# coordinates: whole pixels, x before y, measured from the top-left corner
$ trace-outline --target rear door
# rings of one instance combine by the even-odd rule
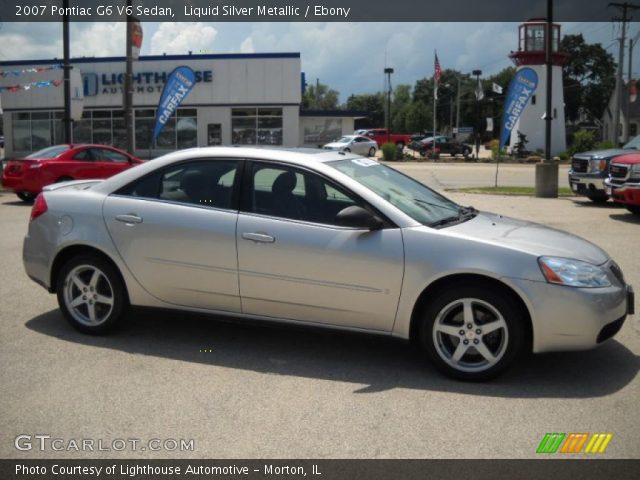
[[[240,312],[235,229],[237,220],[236,181],[240,161],[229,159],[188,161],[169,167],[124,188],[106,199],[103,212],[107,226],[119,253],[134,276],[145,289],[154,296],[170,304],[213,310],[233,312]]]

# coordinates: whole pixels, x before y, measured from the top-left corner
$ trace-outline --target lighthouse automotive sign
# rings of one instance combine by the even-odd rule
[[[519,118],[537,87],[538,83],[538,77],[536,72],[531,68],[526,67],[519,70],[510,83],[505,101],[505,106],[503,115],[500,141],[500,145],[503,146],[508,142],[512,131]]]

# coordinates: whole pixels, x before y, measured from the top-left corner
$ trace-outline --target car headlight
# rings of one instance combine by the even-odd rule
[[[593,159],[589,161],[589,169],[590,173],[600,173],[605,171],[607,166],[607,164],[606,160],[603,160]]]
[[[605,287],[612,286],[604,269],[598,266],[578,260],[558,257],[540,257],[538,260],[541,270],[546,280],[550,283],[574,287]]]
[[[640,163],[638,164],[633,164],[630,169],[630,176],[633,177],[635,178],[633,179],[638,179],[640,176]]]

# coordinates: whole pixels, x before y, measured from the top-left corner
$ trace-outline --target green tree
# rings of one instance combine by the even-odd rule
[[[399,133],[408,133],[406,122],[406,118],[411,104],[411,86],[402,84],[396,87],[394,91],[391,108],[392,116],[392,131]]]
[[[380,91],[379,93],[369,94],[353,95],[349,96],[346,103],[346,109],[351,110],[366,112],[368,116],[365,120],[359,121],[356,128],[371,128],[382,127],[384,123],[384,116],[385,106],[384,108],[385,97]]]
[[[612,55],[605,50],[601,44],[590,44],[586,43],[582,34],[575,35],[565,35],[561,42],[560,49],[569,54],[569,60],[563,67],[563,74],[565,109],[567,120],[576,121],[582,112],[592,119],[601,119],[615,86],[615,80],[616,64]]]
[[[339,92],[330,88],[327,85],[320,83],[316,85],[309,85],[305,90],[302,100],[302,106],[304,109],[315,110],[333,110],[338,108],[339,98]]]

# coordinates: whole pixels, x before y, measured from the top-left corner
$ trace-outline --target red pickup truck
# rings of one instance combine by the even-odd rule
[[[363,135],[368,137],[374,140],[380,146],[386,143],[394,143],[399,147],[403,147],[411,143],[411,134],[402,134],[390,133],[388,129],[382,128],[376,128],[374,129],[368,129],[364,131]]]
[[[611,196],[615,202],[622,203],[631,212],[640,216],[640,153],[623,155],[612,159],[609,168],[609,178],[605,180],[606,193]]]

